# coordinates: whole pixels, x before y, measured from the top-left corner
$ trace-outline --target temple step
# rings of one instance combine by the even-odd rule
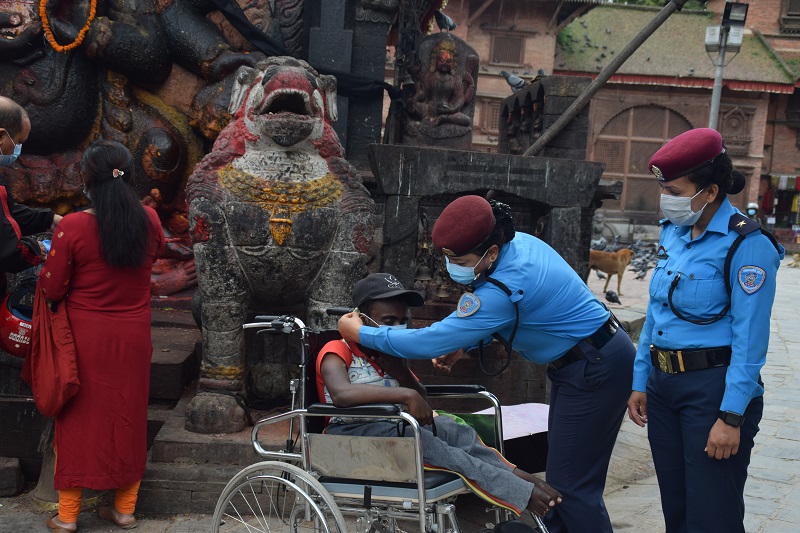
[[[187,386],[198,377],[201,354],[201,335],[189,312],[159,309],[152,309],[152,327],[153,351],[151,366],[150,393],[150,400],[179,400]]]

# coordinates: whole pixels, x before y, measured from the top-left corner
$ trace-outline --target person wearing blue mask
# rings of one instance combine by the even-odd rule
[[[744,489],[749,461],[763,408],[763,385],[759,373],[765,363],[770,331],[770,315],[776,289],[776,273],[785,250],[753,220],[738,211],[726,196],[743,190],[746,178],[734,169],[718,131],[700,127],[676,136],[652,156],[649,167],[661,188],[662,225],[655,269],[649,287],[650,298],[634,364],[633,387],[628,404],[630,419],[643,428],[646,424],[660,491],[667,533],[744,533]]]
[[[408,361],[344,340],[334,340],[322,347],[316,362],[316,381],[319,398],[338,407],[350,407],[367,404],[388,403],[402,404],[421,425],[422,455],[426,468],[451,470],[459,474],[475,494],[491,503],[505,508],[518,515],[526,509],[542,517],[561,500],[560,494],[539,478],[517,468],[506,460],[494,449],[483,444],[474,429],[447,416],[437,416],[427,402],[425,388],[408,368]],[[404,330],[409,318],[409,307],[421,307],[424,302],[419,293],[405,289],[396,277],[387,273],[374,273],[357,282],[352,289],[353,303],[369,327],[389,331]],[[396,421],[333,417],[326,429],[327,433],[336,435],[396,437],[399,431]],[[413,431],[406,426],[404,435],[411,436]]]
[[[4,205],[3,213],[0,217],[0,268],[3,272],[16,273],[36,265],[44,261],[47,252],[43,244],[32,236],[55,227],[62,217],[47,209],[34,209],[14,202],[4,180],[0,180],[0,200]],[[2,168],[15,162],[22,151],[22,146],[30,134],[31,124],[28,115],[22,107],[11,99],[0,96],[0,178],[5,177]],[[1,282],[4,286],[5,276]]]
[[[758,204],[754,202],[750,202],[747,206],[747,213],[748,217],[760,223],[760,222],[757,215],[758,211]]]
[[[563,495],[563,501],[543,518],[551,533],[574,532],[612,533],[612,526],[602,498],[611,454],[626,408],[635,348],[629,337],[603,303],[598,300],[568,263],[552,247],[535,237],[515,230],[509,206],[469,194],[450,203],[437,219],[432,232],[433,245],[443,253],[450,278],[474,289],[462,295],[453,314],[427,328],[399,331],[365,327],[356,313],[342,316],[338,328],[345,339],[379,351],[410,359],[425,359],[446,354],[443,363],[452,363],[459,353],[454,349],[479,347],[495,338],[505,345],[509,357],[512,348],[528,360],[547,365],[551,384],[546,481]]]

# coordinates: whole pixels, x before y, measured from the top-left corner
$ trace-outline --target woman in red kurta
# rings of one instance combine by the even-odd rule
[[[93,205],[91,209],[65,216],[53,236],[52,247],[39,279],[47,299],[65,305],[76,344],[80,390],[55,418],[55,437],[56,463],[54,485],[59,491],[59,515],[48,520],[48,528],[59,533],[76,531],[82,487],[98,490],[118,489],[114,508],[101,509],[101,516],[125,528],[135,527],[133,513],[138,485],[144,474],[146,459],[147,413],[151,355],[150,277],[152,264],[164,245],[164,238],[156,212],[141,205],[136,194],[128,184],[134,173],[132,155],[122,144],[112,141],[98,141],[89,146],[84,155],[81,168],[87,194]]]

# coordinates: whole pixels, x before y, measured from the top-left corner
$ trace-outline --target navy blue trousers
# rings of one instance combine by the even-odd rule
[[[654,369],[648,380],[647,393],[648,434],[659,484],[667,533],[744,533],[744,489],[751,452],[763,410],[763,396],[752,398],[745,412],[738,453],[730,458],[719,460],[708,457],[705,448],[710,430],[718,418],[718,413],[724,391],[727,366],[676,374],[668,374]]]
[[[580,345],[588,360],[577,361],[556,371],[548,370],[551,386],[548,439],[549,447],[546,471],[547,482],[562,494],[564,500],[543,518],[550,533],[612,533],[611,523],[602,497],[610,458],[626,410],[631,388],[635,348],[627,334],[620,327],[614,337],[599,351],[583,341]]]

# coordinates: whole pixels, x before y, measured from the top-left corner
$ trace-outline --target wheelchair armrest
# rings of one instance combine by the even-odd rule
[[[468,384],[466,385],[426,385],[425,387],[426,391],[429,396],[459,394],[463,395],[480,393],[486,390],[484,386],[476,384]]]
[[[374,404],[364,405],[342,408],[337,407],[331,404],[316,403],[311,405],[307,408],[307,413],[313,415],[336,416],[352,416],[354,417],[366,415],[383,416],[396,416],[401,412],[400,408],[394,404]]]

